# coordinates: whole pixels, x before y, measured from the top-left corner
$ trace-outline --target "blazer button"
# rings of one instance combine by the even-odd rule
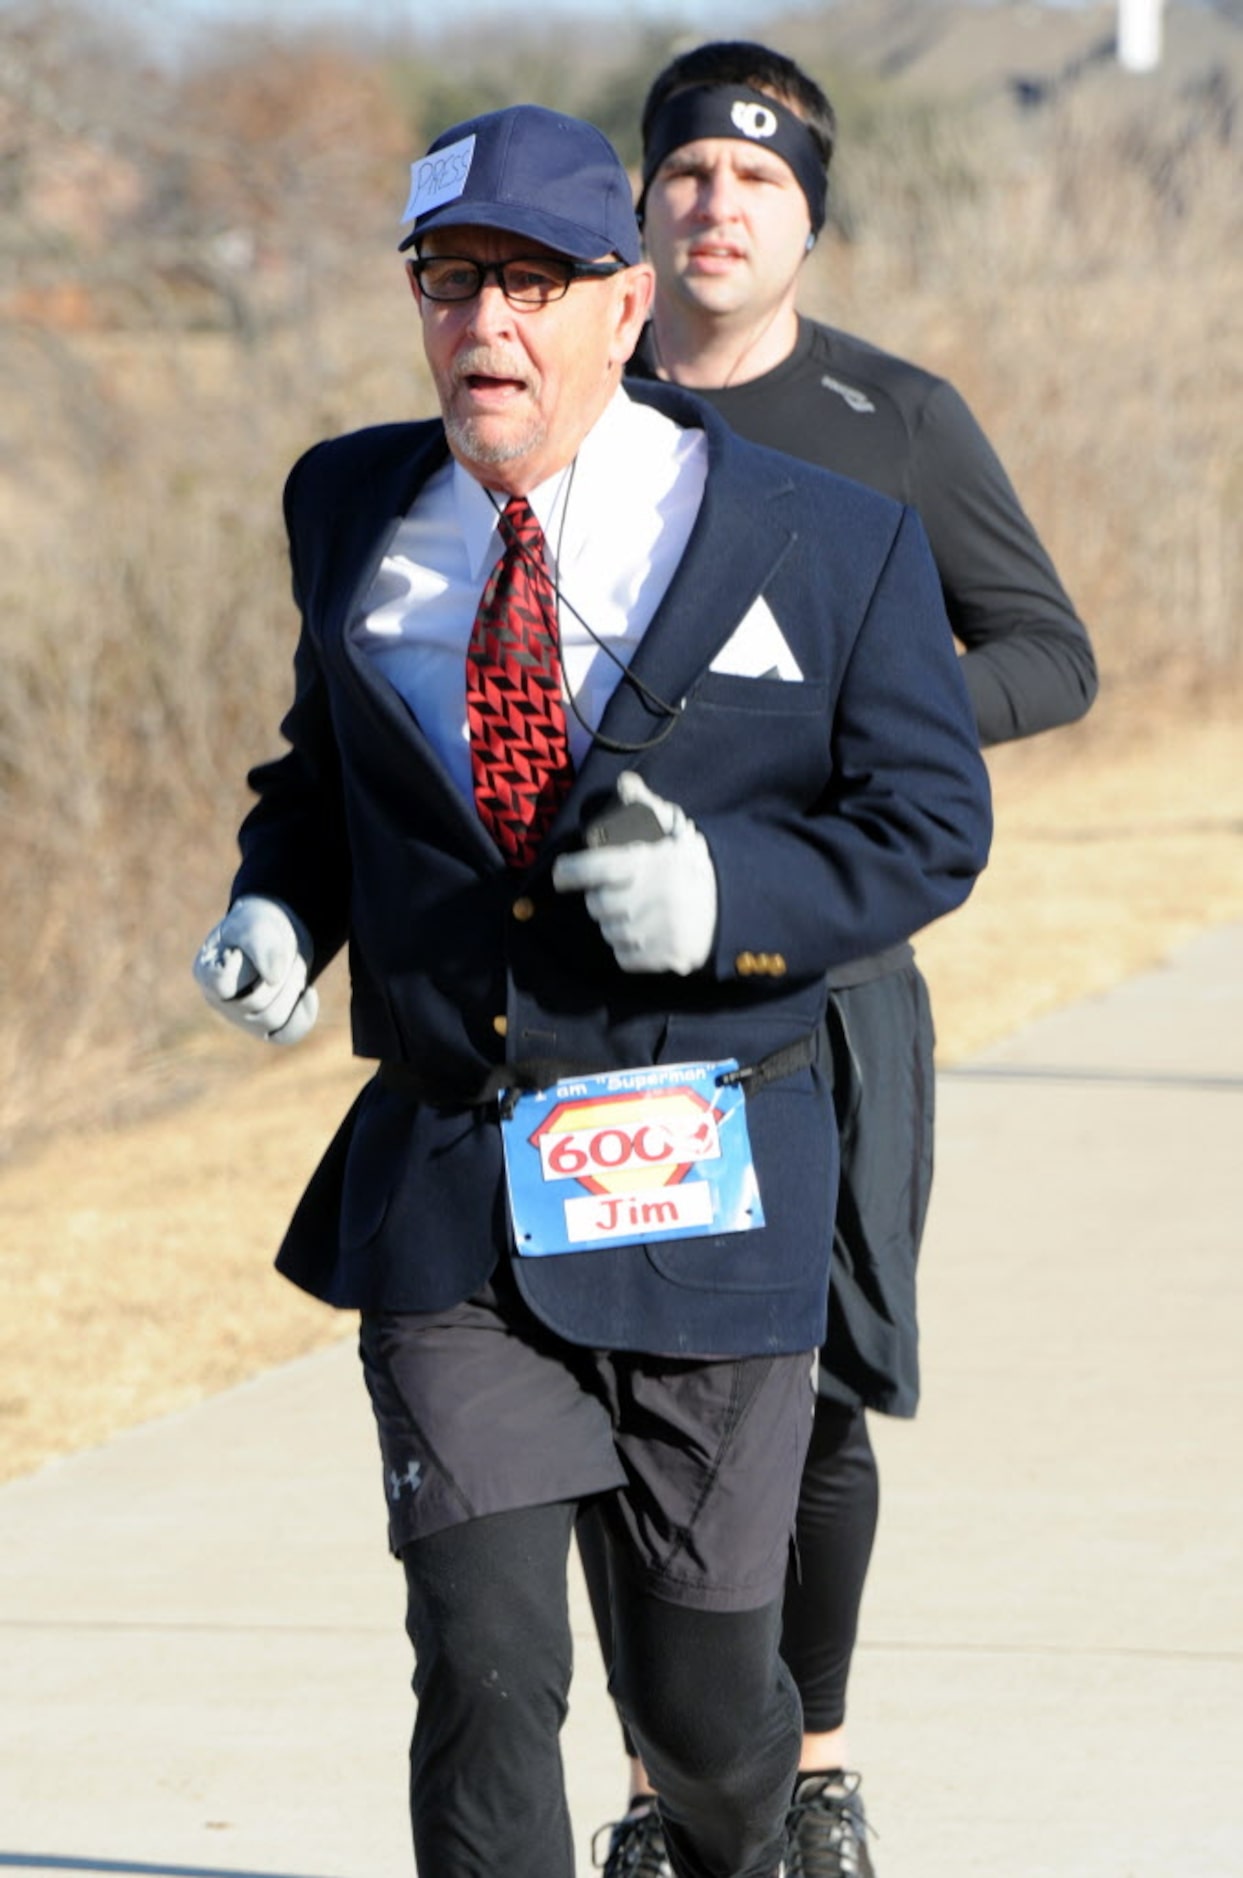
[[[756,955],[749,951],[743,951],[736,956],[735,963],[735,969],[739,975],[753,975],[759,967]]]
[[[515,899],[511,909],[513,917],[520,922],[526,922],[533,918],[536,910],[534,901],[529,897],[524,895]]]
[[[492,1021],[492,1028],[497,1035],[503,1038],[507,1036],[508,1030],[508,1021],[506,1016],[502,1014],[494,1017]]]

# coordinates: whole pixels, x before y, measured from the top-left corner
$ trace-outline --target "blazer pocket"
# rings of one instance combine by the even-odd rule
[[[412,1101],[374,1080],[362,1093],[345,1159],[340,1208],[340,1246],[344,1258],[374,1260],[390,1296],[406,1300],[393,1308],[436,1309],[469,1294],[486,1275],[505,1236],[502,1147],[492,1108],[444,1109]]]
[[[341,1217],[341,1241],[346,1250],[359,1250],[375,1238],[384,1222],[394,1192],[411,1152],[411,1108],[406,1098],[373,1081],[362,1094],[347,1151],[342,1186]]]
[[[747,1127],[766,1225],[746,1232],[648,1243],[647,1257],[665,1279],[689,1289],[763,1293],[795,1292],[824,1280],[832,1238],[833,1206],[837,1180],[837,1148],[829,1083],[820,1068],[810,1066],[764,1088],[746,1104]]]
[[[803,716],[825,715],[829,708],[829,686],[822,680],[782,680],[777,678],[740,676],[707,671],[688,694],[687,703],[719,710],[760,713],[770,716],[784,714]]]
[[[816,1112],[815,1096],[808,1090],[772,1084],[748,1104],[748,1126],[766,1224],[746,1232],[647,1243],[647,1257],[664,1279],[688,1290],[762,1294],[792,1293],[825,1283],[832,1236],[831,1202],[836,1182],[834,1147],[809,1123]]]

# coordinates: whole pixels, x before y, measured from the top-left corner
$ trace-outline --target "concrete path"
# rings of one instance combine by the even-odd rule
[[[882,1522],[852,1689],[853,1760],[864,1770],[879,1878],[1233,1878],[1243,1874],[1243,927],[1205,934],[1152,973],[1038,1023],[939,1081],[938,1177],[924,1265],[925,1406],[914,1424],[875,1423],[883,1480]],[[344,1345],[0,1489],[0,1872],[145,1874],[168,1878],[411,1878],[403,1788],[409,1705],[399,1572],[384,1553],[378,1461],[352,1348]],[[574,1585],[579,1666],[565,1752],[585,1878],[592,1829],[619,1809],[623,1773],[579,1584]],[[72,1354],[49,1352],[49,1375]]]

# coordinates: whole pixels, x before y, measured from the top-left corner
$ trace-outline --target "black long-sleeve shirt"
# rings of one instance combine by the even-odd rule
[[[983,745],[1011,740],[1075,721],[1087,711],[1097,692],[1097,672],[1090,640],[998,457],[962,397],[946,380],[838,330],[801,318],[796,348],[777,368],[755,379],[723,389],[695,389],[740,435],[853,478],[916,508],[929,538],[953,631],[963,648],[963,669]],[[631,367],[638,376],[654,376],[649,331]]]

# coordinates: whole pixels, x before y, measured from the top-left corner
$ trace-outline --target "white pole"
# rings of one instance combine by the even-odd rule
[[[1117,39],[1119,64],[1126,70],[1138,73],[1154,71],[1161,62],[1162,0],[1118,0],[1118,20]]]

